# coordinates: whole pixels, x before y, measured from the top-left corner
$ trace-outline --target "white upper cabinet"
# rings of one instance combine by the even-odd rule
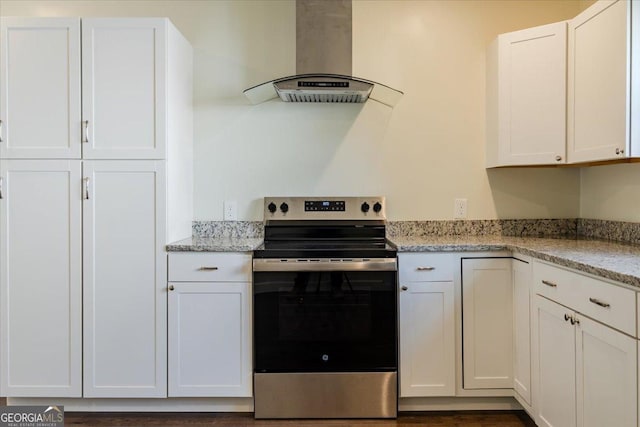
[[[81,158],[80,138],[80,20],[76,18],[0,18],[0,110],[0,158]]]
[[[489,48],[487,62],[487,142],[486,163],[487,167],[519,165],[558,164],[565,163],[566,131],[565,124],[566,112],[566,22],[561,22],[499,35]]]
[[[631,25],[631,7],[633,2],[601,0],[569,22],[568,74],[568,159],[570,163],[615,159],[638,155],[638,148],[630,145],[630,127]]]
[[[165,155],[166,92],[167,20],[160,18],[91,18],[82,20],[82,123],[83,154],[86,159],[162,159]]]
[[[181,48],[172,33],[178,33],[165,18],[12,18],[2,18],[0,66],[4,72],[0,73],[0,154],[1,158],[132,159],[165,159],[168,134],[168,91],[180,92],[179,83],[168,74],[181,78],[184,83],[191,82],[191,76],[182,76],[182,67],[169,65],[171,52],[180,56]],[[190,58],[171,58],[178,61],[185,59],[190,64]],[[173,117],[180,122],[183,117]]]

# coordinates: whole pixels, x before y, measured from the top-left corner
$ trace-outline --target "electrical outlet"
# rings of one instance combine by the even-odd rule
[[[229,221],[237,221],[237,201],[224,201],[223,216],[224,220]]]
[[[458,198],[454,200],[454,219],[463,219],[467,217],[467,199],[465,198]]]

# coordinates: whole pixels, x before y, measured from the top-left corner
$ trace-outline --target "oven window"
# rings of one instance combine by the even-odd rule
[[[254,272],[254,346],[256,372],[376,371],[393,370],[397,367],[396,272]]]

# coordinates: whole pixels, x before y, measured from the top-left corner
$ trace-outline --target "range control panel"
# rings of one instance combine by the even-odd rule
[[[264,197],[264,220],[385,220],[385,198],[381,196],[372,196],[368,197]]]

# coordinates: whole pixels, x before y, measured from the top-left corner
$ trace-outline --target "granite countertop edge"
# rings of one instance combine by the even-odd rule
[[[587,239],[538,238],[532,237],[521,238],[498,236],[454,236],[442,237],[436,237],[411,238],[403,237],[391,238],[390,242],[397,247],[398,253],[407,252],[481,252],[508,251],[517,253],[606,279],[622,283],[640,289],[640,246],[610,241]]]
[[[191,237],[166,245],[166,252],[250,252],[258,248],[263,242],[263,238],[238,238],[216,237]]]
[[[455,236],[395,237],[388,238],[390,244],[396,247],[399,253],[422,252],[490,252],[511,251],[602,278],[618,282],[640,289],[640,246],[602,240],[584,239],[490,236]],[[170,244],[165,247],[168,252],[250,252],[260,247],[263,242],[262,238],[194,237],[190,237]]]

